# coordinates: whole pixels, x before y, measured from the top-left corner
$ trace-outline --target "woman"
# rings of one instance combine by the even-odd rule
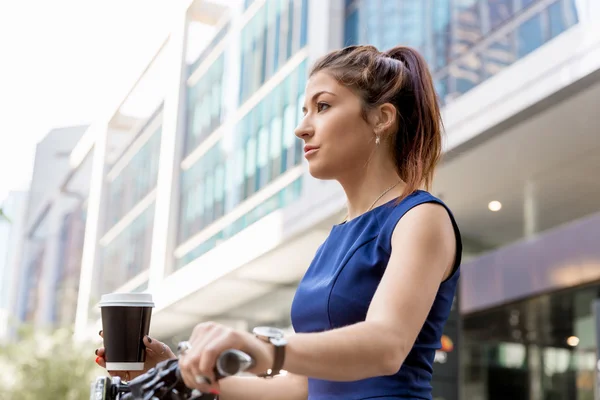
[[[298,288],[292,307],[292,321],[296,333],[278,342],[211,323],[197,325],[189,341],[191,347],[179,360],[185,383],[204,392],[220,393],[223,400],[250,399],[309,399],[313,400],[386,399],[431,399],[432,364],[453,299],[459,274],[461,247],[460,234],[451,213],[440,200],[419,189],[430,185],[441,150],[441,126],[440,113],[430,74],[422,57],[412,48],[397,47],[383,53],[371,46],[352,46],[330,53],[318,61],[311,71],[307,84],[303,118],[295,133],[305,144],[305,154],[311,174],[317,179],[335,179],[341,184],[347,197],[347,219],[333,227],[329,236],[321,246]],[[289,372],[273,379],[230,377],[214,383],[213,369],[217,355],[227,348],[237,348],[250,354],[257,360],[252,372],[258,375],[280,368]]]

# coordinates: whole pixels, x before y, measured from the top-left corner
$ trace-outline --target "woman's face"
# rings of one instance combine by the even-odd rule
[[[374,130],[368,122],[363,118],[361,99],[352,91],[339,83],[325,71],[320,71],[313,75],[307,82],[304,109],[304,116],[295,132],[296,136],[303,140],[305,144],[305,156],[309,164],[309,169],[312,176],[319,179],[338,179],[357,170],[365,167],[375,146],[375,137]]]

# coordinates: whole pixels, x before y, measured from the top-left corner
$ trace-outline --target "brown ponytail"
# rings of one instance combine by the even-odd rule
[[[364,104],[365,118],[367,110],[385,103],[391,103],[397,109],[398,130],[393,137],[393,151],[397,172],[406,185],[402,198],[422,187],[429,191],[432,181],[435,167],[441,155],[442,141],[441,137],[442,125],[439,107],[430,72],[424,59],[417,51],[409,47],[398,46],[386,52],[379,52],[374,46],[351,46],[328,54],[318,61],[310,72],[311,76],[322,70],[326,70],[341,84],[351,89],[360,96]]]

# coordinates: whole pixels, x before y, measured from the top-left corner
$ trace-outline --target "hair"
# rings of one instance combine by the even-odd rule
[[[309,74],[310,77],[320,71],[326,71],[341,84],[355,92],[361,98],[363,105],[363,118],[367,118],[367,111],[383,104],[390,103],[395,106],[397,113],[397,130],[392,137],[392,149],[397,172],[406,185],[401,199],[422,187],[429,191],[432,182],[435,168],[441,156],[442,140],[442,124],[439,106],[431,75],[425,60],[417,51],[409,47],[397,46],[385,52],[381,52],[373,46],[350,46],[325,55],[316,62]]]

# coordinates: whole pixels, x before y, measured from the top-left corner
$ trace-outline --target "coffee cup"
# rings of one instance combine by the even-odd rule
[[[106,369],[110,371],[143,371],[146,353],[143,339],[149,332],[153,303],[151,294],[145,293],[112,293],[103,295],[99,304],[101,310],[103,335],[105,351]]]

